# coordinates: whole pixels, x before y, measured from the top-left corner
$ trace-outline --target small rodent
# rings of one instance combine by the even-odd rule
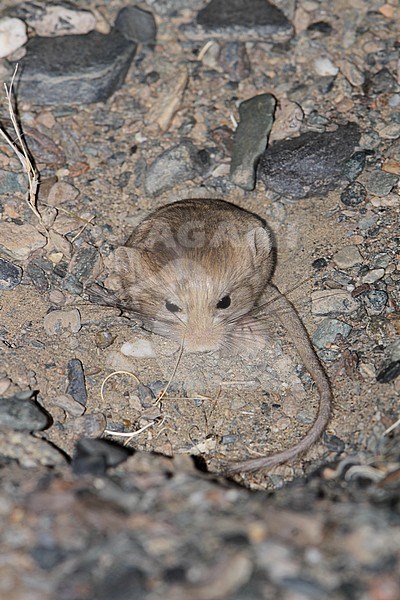
[[[240,348],[244,344],[251,344],[252,334],[262,331],[262,307],[268,294],[279,309],[274,312],[295,344],[302,361],[312,377],[320,394],[320,403],[317,418],[305,437],[293,447],[272,455],[229,464],[227,468],[228,474],[269,468],[292,459],[310,447],[322,434],[330,417],[332,396],[329,381],[315,353],[303,324],[292,305],[270,282],[275,260],[271,233],[266,224],[260,217],[224,200],[207,198],[192,198],[175,202],[162,207],[149,215],[136,227],[124,246],[115,250],[115,269],[119,288],[116,294],[123,304],[139,316],[145,328],[183,344],[185,351],[198,352]]]

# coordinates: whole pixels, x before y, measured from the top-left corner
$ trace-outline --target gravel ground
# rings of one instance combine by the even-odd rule
[[[306,598],[394,600],[400,597],[399,560],[399,459],[397,430],[383,434],[399,418],[400,364],[400,297],[399,242],[400,110],[397,3],[374,0],[352,2],[282,1],[275,4],[282,10],[271,34],[258,23],[215,27],[216,16],[200,12],[206,2],[148,2],[140,25],[131,42],[118,43],[112,69],[94,42],[99,79],[76,59],[78,88],[58,80],[50,92],[66,99],[49,102],[50,93],[22,87],[17,107],[27,142],[41,175],[38,203],[41,225],[25,200],[26,182],[19,161],[5,142],[0,141],[0,338],[2,346],[0,401],[0,452],[2,468],[0,592],[15,600],[161,598],[302,600]],[[318,398],[289,338],[283,334],[270,309],[268,344],[263,349],[235,357],[184,354],[165,397],[154,402],[174,372],[178,346],[144,331],[119,309],[90,302],[87,290],[95,281],[107,282],[114,250],[149,211],[199,185],[258,214],[269,222],[277,242],[276,284],[295,304],[330,378],[335,399],[332,418],[321,441],[294,463],[226,480],[221,473],[220,460],[239,460],[288,448],[306,433],[316,414]],[[231,182],[230,163],[239,146],[234,124],[246,121],[241,103],[263,93],[277,100],[267,153],[262,158],[255,190],[243,189]],[[44,12],[26,3],[4,2],[4,14],[27,21],[29,43],[0,62],[0,71],[7,82],[15,60],[27,65],[35,35],[51,35]],[[68,33],[79,33],[84,50],[87,23],[114,44],[110,28],[125,3],[112,1],[105,5],[75,1],[76,22]],[[99,437],[122,442],[108,432],[133,433],[125,448],[95,439]],[[247,155],[246,186],[253,177],[254,156]],[[11,132],[7,104],[4,98],[1,124]],[[308,170],[323,164],[323,175],[307,181]],[[49,64],[35,55],[42,82]],[[104,102],[104,79],[116,88]],[[255,131],[269,131],[265,118]],[[260,139],[249,144],[257,155]],[[120,68],[121,80],[111,77]],[[125,12],[118,22],[129,22]]]

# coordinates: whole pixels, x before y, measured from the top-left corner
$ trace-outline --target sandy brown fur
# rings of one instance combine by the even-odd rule
[[[274,264],[272,237],[266,225],[259,217],[223,200],[192,198],[167,205],[152,213],[137,226],[123,247],[117,249],[115,256],[116,273],[119,279],[118,300],[139,316],[146,328],[183,344],[187,352],[211,351],[223,348],[231,350],[252,342],[256,334],[262,332],[264,318],[259,308],[267,294],[274,296],[274,312],[295,344],[301,358],[314,380],[320,394],[319,412],[313,425],[304,438],[293,447],[276,454],[227,465],[227,472],[232,473],[269,468],[292,459],[309,448],[322,435],[330,416],[332,396],[328,379],[312,347],[305,329],[293,306],[270,282]]]

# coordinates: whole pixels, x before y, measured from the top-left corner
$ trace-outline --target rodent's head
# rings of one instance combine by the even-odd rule
[[[135,230],[125,246],[118,248],[115,253],[115,268],[120,284],[120,297],[142,315],[144,324],[153,331],[183,344],[187,351],[208,351],[223,347],[229,348],[235,346],[235,339],[243,322],[247,328],[250,320],[245,319],[260,297],[271,274],[273,265],[271,237],[260,218],[235,206],[219,200],[186,200],[163,207],[146,218]]]

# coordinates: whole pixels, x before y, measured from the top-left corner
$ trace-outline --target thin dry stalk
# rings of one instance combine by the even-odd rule
[[[27,201],[28,205],[46,231],[40,213],[37,208],[37,196],[39,181],[39,173],[29,155],[28,149],[14,111],[13,102],[14,93],[13,89],[14,83],[18,68],[18,63],[14,71],[9,88],[5,82],[4,85],[8,106],[8,110],[13,127],[18,141],[19,147],[0,126],[0,134],[11,148],[18,158],[28,178],[29,186],[29,190],[27,194]]]

